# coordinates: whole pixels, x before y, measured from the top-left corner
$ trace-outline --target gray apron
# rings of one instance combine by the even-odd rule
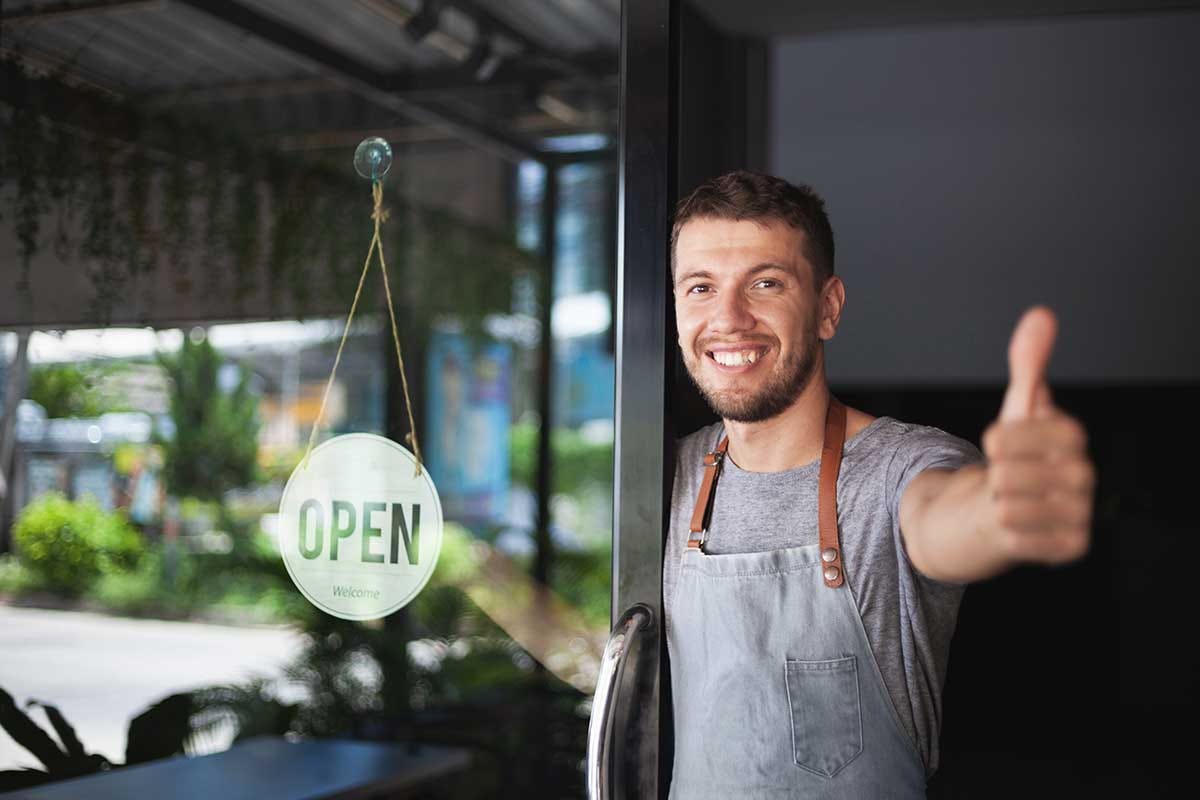
[[[702,550],[716,480],[727,441],[706,457],[706,471],[680,573],[670,633],[675,742],[671,798],[812,798],[857,800],[925,797],[924,767],[893,706],[872,653],[853,595],[845,582],[836,519],[836,483],[845,436],[845,407],[831,398],[822,453],[819,502],[820,544],[759,553],[710,555]]]

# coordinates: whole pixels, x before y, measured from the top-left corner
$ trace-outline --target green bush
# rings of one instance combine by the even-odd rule
[[[566,428],[554,428],[551,435],[552,489],[553,494],[575,495],[587,486],[609,486],[613,479],[613,442],[590,442],[577,430]],[[532,489],[537,485],[537,460],[540,431],[536,424],[523,422],[514,424],[510,430],[510,467],[513,481]]]
[[[185,618],[262,623],[301,622],[311,616],[312,608],[294,587],[274,546],[260,533],[253,540],[238,544],[231,553],[195,553],[180,545],[173,552],[166,542],[148,545],[136,571],[105,573],[86,591],[85,599],[110,611],[126,614],[174,619]],[[0,590],[4,575],[0,570]]]
[[[0,596],[9,595],[15,596],[42,588],[42,581],[13,554],[0,554]]]
[[[91,497],[72,502],[59,493],[47,493],[24,508],[13,527],[14,539],[21,562],[43,579],[46,588],[67,594],[77,594],[85,590],[102,575],[136,568],[144,553],[144,544],[139,534],[120,513],[105,512]]]

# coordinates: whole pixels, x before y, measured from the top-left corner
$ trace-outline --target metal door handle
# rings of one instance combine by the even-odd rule
[[[614,626],[603,653],[589,721],[587,752],[587,795],[590,800],[615,800],[624,794],[614,784],[615,773],[620,770],[616,765],[620,753],[616,752],[616,728],[622,700],[630,700],[619,696],[621,687],[626,684],[626,673],[631,670],[630,663],[641,650],[638,639],[652,628],[653,612],[647,607],[638,603],[625,611]]]

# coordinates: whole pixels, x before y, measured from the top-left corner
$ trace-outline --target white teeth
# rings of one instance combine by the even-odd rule
[[[755,363],[761,355],[758,351],[742,351],[738,352],[722,351],[712,353],[713,357],[719,364],[727,366],[740,366],[747,363]]]

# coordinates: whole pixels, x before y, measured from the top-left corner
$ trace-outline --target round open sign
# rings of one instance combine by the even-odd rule
[[[363,620],[383,617],[405,606],[421,591],[435,568],[442,542],[443,517],[439,497],[426,469],[416,474],[417,461],[407,449],[389,439],[372,434],[358,433],[334,437],[314,449],[307,462],[294,470],[281,498],[279,517],[279,545],[291,579],[309,601],[325,612],[344,619]]]

